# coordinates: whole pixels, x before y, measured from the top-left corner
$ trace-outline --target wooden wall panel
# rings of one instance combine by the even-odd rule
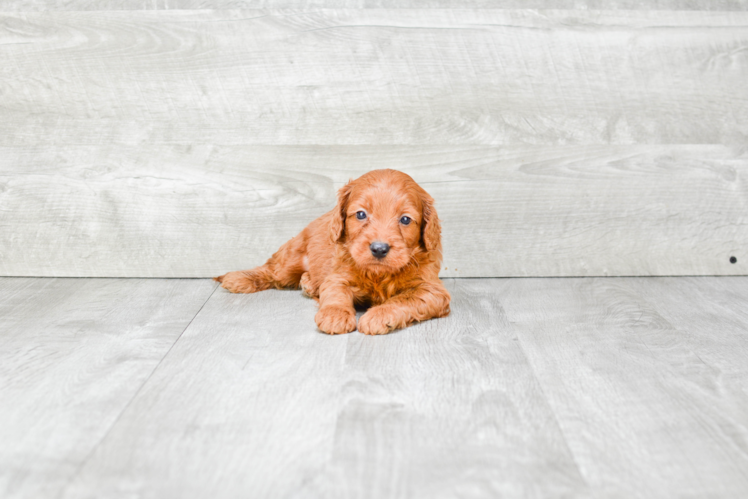
[[[445,9],[566,9],[620,10],[682,10],[705,11],[739,11],[748,9],[748,0],[649,0],[645,2],[641,0],[0,0],[0,11],[47,11],[148,10],[209,9],[310,8],[381,8],[414,9],[440,8]]]
[[[576,144],[745,143],[748,133],[747,57],[743,49],[748,43],[748,12],[705,12],[468,10],[400,10],[204,11],[5,13],[1,15],[0,56],[7,61],[0,81],[4,119],[0,124],[0,145],[145,143],[296,144]]]
[[[0,229],[0,275],[101,276],[209,276],[260,264],[305,225],[334,206],[336,188],[370,169],[397,167],[409,173],[435,197],[443,226],[445,257],[443,277],[510,276],[744,274],[748,241],[747,152],[718,145],[506,147],[464,146],[198,146],[143,146],[0,148],[5,166],[0,172],[0,202],[5,208]],[[735,255],[739,263],[728,262]]]
[[[0,110],[0,276],[206,276],[259,263],[316,216],[332,207],[336,187],[371,168],[397,168],[410,173],[436,197],[445,228],[445,276],[539,276],[745,274],[747,188],[748,98],[748,15],[738,2],[723,2],[724,11],[707,11],[713,4],[674,1],[660,5],[674,10],[631,10],[631,2],[610,2],[608,11],[583,10],[598,4],[551,3],[557,10],[516,10],[508,8],[169,10],[168,6],[202,7],[202,3],[149,4],[154,10],[85,11],[125,6],[117,2],[34,2],[28,10],[50,6],[55,12],[20,11],[19,2],[0,2]]]

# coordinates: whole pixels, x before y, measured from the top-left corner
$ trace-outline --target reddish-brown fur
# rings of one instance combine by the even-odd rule
[[[347,333],[356,329],[355,305],[370,307],[358,322],[358,330],[366,334],[384,334],[415,322],[449,315],[450,296],[438,277],[442,258],[440,223],[431,197],[409,175],[393,170],[374,170],[352,181],[339,190],[336,208],[312,222],[298,235],[286,243],[263,265],[251,270],[231,272],[217,278],[224,288],[235,293],[250,293],[271,288],[302,288],[307,295],[319,301],[319,310],[314,319],[321,331],[332,334]],[[383,259],[373,257],[370,246],[373,241],[388,243],[391,249]],[[355,214],[360,211],[366,212],[366,220],[358,220]],[[413,220],[407,226],[400,221],[404,214]]]

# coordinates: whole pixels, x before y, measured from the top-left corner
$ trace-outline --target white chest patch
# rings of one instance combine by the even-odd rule
[[[303,265],[303,270],[306,272],[310,271],[309,270],[309,263],[308,256],[306,255],[304,255],[302,263]]]

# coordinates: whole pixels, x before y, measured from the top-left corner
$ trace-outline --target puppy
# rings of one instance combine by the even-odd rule
[[[450,296],[438,277],[442,259],[440,222],[432,198],[408,174],[389,169],[371,171],[338,190],[337,207],[312,222],[298,235],[286,243],[263,265],[250,270],[231,272],[214,279],[232,293],[251,293],[271,288],[299,288],[320,303],[314,320],[321,331],[331,334],[347,333],[356,329],[356,306],[370,307],[358,322],[358,330],[365,334],[385,334],[418,321],[447,316],[450,311]]]

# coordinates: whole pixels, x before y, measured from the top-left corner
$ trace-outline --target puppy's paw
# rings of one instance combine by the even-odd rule
[[[252,293],[269,288],[269,285],[263,277],[251,271],[234,271],[213,279],[220,282],[222,287],[232,293]]]
[[[387,306],[376,306],[369,309],[360,319],[358,325],[358,330],[362,333],[369,335],[377,335],[386,334],[400,327],[399,322],[392,308]]]
[[[320,308],[315,317],[315,321],[320,330],[329,334],[338,334],[349,333],[356,329],[355,309],[351,308],[345,308],[337,306],[328,306]]]
[[[300,287],[304,296],[317,300],[319,296],[319,292],[318,287],[315,287],[310,277],[308,271],[302,274],[300,281]]]

